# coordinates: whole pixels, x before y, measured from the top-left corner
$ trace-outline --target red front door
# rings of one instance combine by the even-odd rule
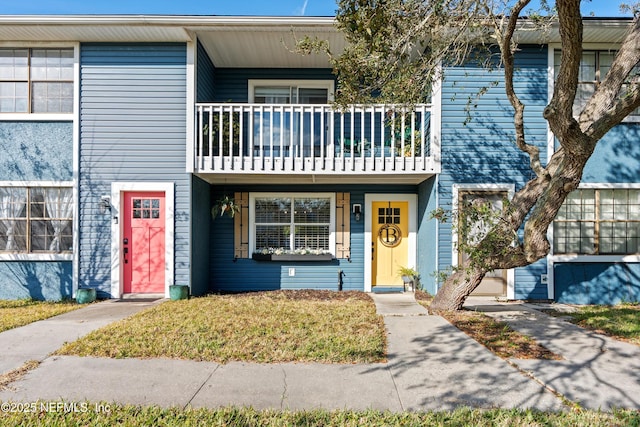
[[[123,287],[123,293],[165,293],[165,192],[125,192],[124,197],[123,223],[122,260],[124,268]]]

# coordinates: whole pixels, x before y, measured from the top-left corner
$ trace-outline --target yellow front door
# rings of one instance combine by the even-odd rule
[[[403,266],[408,267],[408,236],[409,232],[408,221],[408,201],[377,201],[372,203],[372,286],[402,286],[403,282],[397,271]]]

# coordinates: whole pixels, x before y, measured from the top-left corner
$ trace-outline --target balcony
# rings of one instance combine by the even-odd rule
[[[398,105],[355,105],[342,111],[329,105],[222,104],[196,104],[196,137],[194,143],[193,172],[202,176],[209,181],[248,182],[252,175],[265,174],[272,182],[292,175],[328,181],[332,178],[349,176],[352,183],[360,177],[371,183],[372,175],[383,179],[396,177],[396,181],[418,182],[439,171],[439,145],[431,130],[432,113],[430,105],[422,104],[409,111]]]

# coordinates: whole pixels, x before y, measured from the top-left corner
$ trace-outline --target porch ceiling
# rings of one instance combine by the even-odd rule
[[[249,185],[292,184],[294,185],[303,184],[402,184],[417,185],[421,183],[435,175],[426,173],[418,174],[405,172],[394,174],[370,174],[354,175],[332,174],[300,174],[292,175],[256,174],[211,174],[199,173],[195,175],[211,184],[234,184]]]
[[[324,23],[303,26],[296,23],[271,25],[256,24],[219,26],[205,29],[199,28],[194,31],[216,67],[265,68],[326,68],[331,66],[326,54],[318,54],[304,55],[292,52],[296,45],[296,40],[307,36],[329,41],[333,53],[341,53],[345,45],[345,41],[342,33],[337,32],[331,19],[327,19]]]

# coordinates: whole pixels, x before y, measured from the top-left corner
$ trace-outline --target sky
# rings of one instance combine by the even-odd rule
[[[334,16],[337,7],[335,0],[26,0],[0,0],[0,15],[24,15],[115,14],[210,15],[245,15],[268,16]],[[582,12],[584,16],[610,17],[625,16],[619,10],[618,6],[619,2],[615,0],[583,0]]]

